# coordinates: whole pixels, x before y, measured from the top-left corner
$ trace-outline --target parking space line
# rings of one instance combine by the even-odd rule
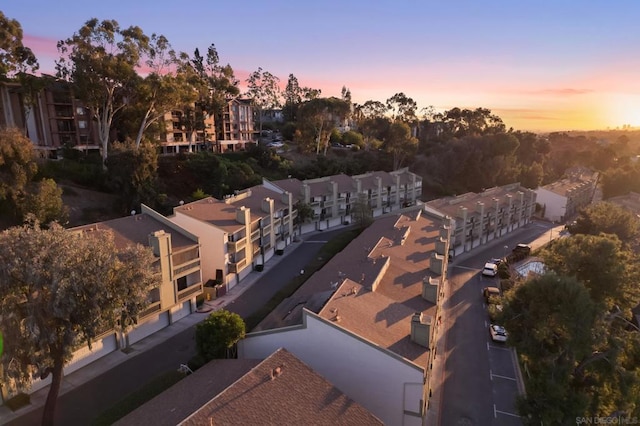
[[[505,376],[494,374],[491,376],[494,377],[505,379],[516,381],[516,379],[514,378],[510,378],[512,377]]]
[[[490,348],[493,349],[508,351],[511,351],[511,349],[509,348],[502,347],[494,345],[491,345]],[[486,344],[489,346],[489,343]]]
[[[494,415],[497,419],[497,413],[514,417],[520,418],[522,416],[519,416],[519,415],[507,412],[498,410],[496,408],[494,403]]]
[[[497,418],[497,411],[495,403],[493,404],[494,414],[494,418]]]
[[[481,270],[477,268],[465,267],[465,266],[453,265],[452,268],[456,268],[468,270],[478,271]]]
[[[491,368],[489,371],[490,376],[490,380],[493,381],[493,376]]]

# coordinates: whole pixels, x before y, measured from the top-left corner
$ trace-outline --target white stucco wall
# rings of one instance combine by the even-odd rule
[[[536,191],[536,202],[545,208],[544,218],[553,221],[561,221],[565,213],[567,202],[567,198],[563,196],[543,188],[538,188]]]
[[[305,325],[249,334],[238,345],[239,358],[253,358],[264,359],[283,346],[347,395],[377,416],[387,425],[421,425],[421,418],[404,414],[405,409],[419,413],[422,394],[424,373],[423,369],[380,348],[313,314],[305,311]]]
[[[200,243],[200,254],[202,277],[203,283],[216,278],[216,269],[221,269],[224,275],[227,269],[225,262],[226,258],[226,244],[225,233],[221,230],[211,225],[176,211],[175,215],[168,218],[169,220],[185,229],[189,232],[199,237]]]

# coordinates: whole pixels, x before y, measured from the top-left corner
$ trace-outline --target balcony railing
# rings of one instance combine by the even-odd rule
[[[232,273],[237,273],[241,270],[246,266],[247,262],[246,258],[242,259],[237,262],[230,262],[229,265],[229,271]]]
[[[247,239],[244,237],[239,240],[234,242],[230,241],[227,242],[227,246],[228,250],[230,253],[234,253],[243,248],[246,246]]]
[[[257,229],[251,233],[251,241],[253,242],[257,241],[260,237],[260,229]]]
[[[200,269],[200,259],[195,259],[191,261],[183,264],[176,267],[174,267],[174,276],[185,275],[187,271],[194,272]]]
[[[190,285],[190,286],[178,292],[178,300],[179,302],[190,298],[194,295],[196,295],[201,294],[203,290],[203,286],[202,282],[198,282],[198,283]]]
[[[160,301],[156,302],[155,302],[139,313],[138,318],[142,319],[148,316],[156,313],[161,311],[161,302]]]

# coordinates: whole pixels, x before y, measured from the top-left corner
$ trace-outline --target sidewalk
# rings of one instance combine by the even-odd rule
[[[228,291],[225,295],[213,300],[204,302],[200,309],[151,335],[131,345],[134,350],[127,354],[117,350],[63,377],[59,395],[60,396],[88,382],[118,365],[148,350],[185,330],[206,319],[210,312],[222,309],[234,301],[247,290],[267,271],[280,262],[300,244],[307,238],[316,233],[312,232],[304,235],[299,241],[291,243],[282,255],[274,255],[264,266],[263,272],[252,271],[250,274]],[[30,395],[30,404],[17,410],[13,411],[5,405],[0,406],[0,425],[5,424],[44,406],[50,386],[46,386]]]

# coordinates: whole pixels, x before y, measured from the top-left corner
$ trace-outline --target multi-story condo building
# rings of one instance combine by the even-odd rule
[[[254,143],[258,136],[254,134],[254,110],[250,99],[233,98],[227,101],[222,112],[216,119],[216,151],[222,153],[240,151],[246,149],[248,145]]]
[[[105,233],[110,233],[114,236],[116,247],[123,248],[132,245],[140,244],[151,248],[157,260],[156,265],[159,281],[159,285],[148,292],[148,305],[138,316],[138,321],[135,327],[129,330],[107,330],[92,343],[91,348],[84,346],[75,351],[73,358],[65,367],[64,374],[68,374],[110,353],[135,343],[196,311],[196,298],[203,293],[203,285],[201,276],[200,243],[198,237],[181,228],[150,208],[143,206],[142,213],[117,219],[71,228],[69,232],[80,233],[93,238],[103,238]],[[42,388],[50,383],[50,377],[43,381],[38,380],[32,384],[31,393]]]
[[[363,203],[369,209],[374,217],[413,205],[420,201],[422,190],[422,178],[411,172],[406,167],[392,172],[371,172],[360,175],[350,176],[342,174],[301,181],[293,178],[270,182],[264,179],[262,184],[276,191],[283,192],[289,192],[293,195],[294,203],[301,202],[310,206],[314,212],[314,219],[309,223],[301,224],[301,232],[305,233],[311,231],[325,229],[350,222],[353,209],[356,203]]]
[[[423,425],[429,412],[439,408],[430,404],[431,377],[437,338],[442,297],[446,279],[451,222],[448,217],[423,210],[421,205],[403,212],[378,218],[345,248],[305,282],[302,287],[275,309],[258,327],[259,331],[250,333],[238,343],[238,357],[242,359],[266,358],[279,348],[285,348],[343,391],[348,396],[389,425]]]
[[[349,223],[353,206],[359,198],[377,216],[417,203],[421,192],[421,178],[405,169],[392,172],[376,172],[350,177],[344,174],[309,180],[287,179],[273,182],[263,179],[263,183],[220,200],[211,197],[176,207],[169,219],[190,232],[202,238],[203,279],[205,283],[211,280],[232,287],[252,271],[261,267],[275,254],[281,253],[293,240],[296,235]],[[312,206],[315,216],[310,222],[294,224],[298,215],[296,205],[299,201]]]
[[[291,243],[294,231],[293,222],[297,213],[293,208],[293,200],[290,193],[284,192],[280,193],[263,186],[256,186],[219,201],[211,197],[174,208],[173,214],[169,219],[180,226],[199,236],[202,244],[203,276],[205,283],[210,280],[225,284],[231,288],[253,270],[266,262],[274,255]]]
[[[180,152],[188,152],[211,151],[215,148],[215,123],[214,116],[196,109],[190,112],[177,110],[165,113],[162,121],[163,127],[160,137],[161,150],[163,154],[172,154]],[[194,114],[196,117],[189,119],[184,114]],[[201,121],[201,125],[195,125],[193,123]]]
[[[594,197],[598,182],[599,174],[590,170],[582,168],[576,168],[566,172],[566,177],[560,180],[536,189],[537,201],[541,206],[543,214],[543,218],[555,222],[562,222],[574,216],[582,208],[590,204]]]
[[[507,185],[488,189],[480,193],[469,193],[457,196],[437,199],[427,202],[426,207],[433,210],[451,217],[454,221],[454,227],[451,243],[451,254],[459,254],[473,249],[520,227],[530,222],[535,210],[536,192],[523,187],[518,182]]]
[[[28,96],[25,91],[18,83],[10,82],[0,83],[0,127],[16,127],[22,129],[43,157],[57,157],[58,150],[65,146],[83,150],[99,150],[96,125],[92,119],[90,113],[73,95],[67,83],[51,78],[46,78],[47,85],[41,90]]]

